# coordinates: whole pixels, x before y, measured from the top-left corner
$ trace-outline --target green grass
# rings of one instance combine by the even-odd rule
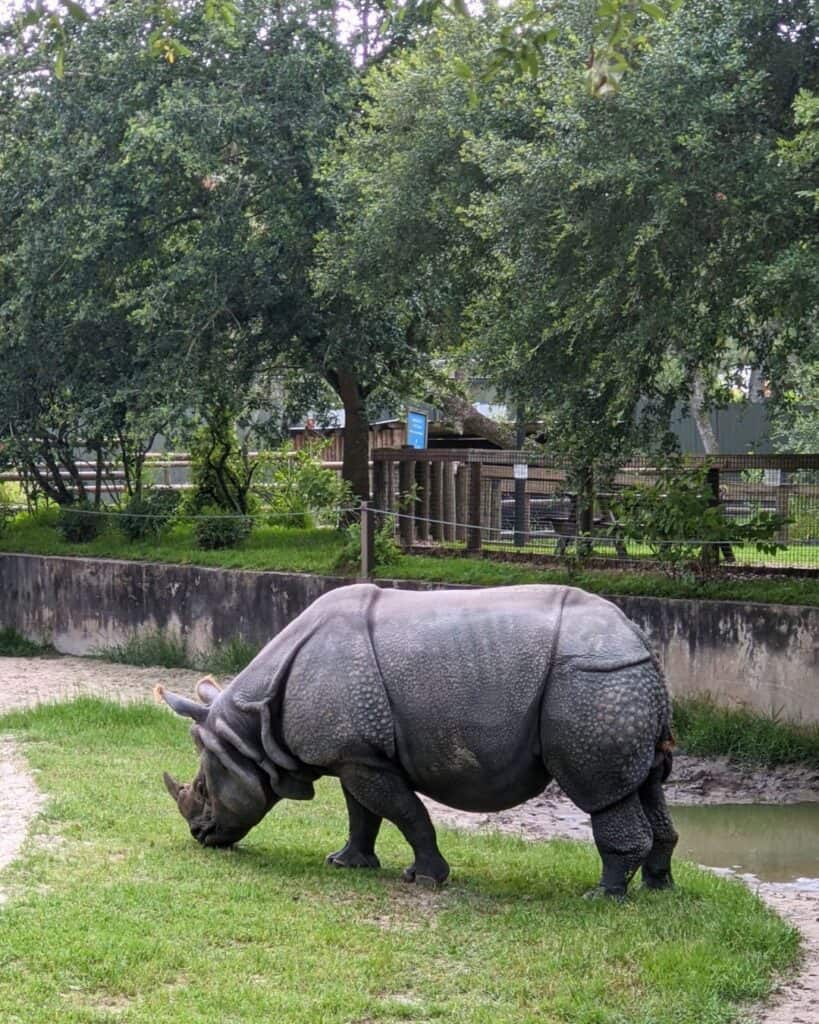
[[[95,648],[92,656],[103,660],[140,666],[159,666],[167,668],[188,668],[206,671],[218,676],[237,675],[255,656],[260,648],[239,637],[224,642],[207,652],[191,651],[182,637],[159,630],[136,634],[121,644]]]
[[[674,731],[679,745],[686,753],[703,756],[716,756],[725,755],[740,761],[769,766],[799,763],[819,769],[819,725],[796,725],[778,720],[775,715],[765,716],[747,709],[726,709],[719,706],[710,697],[674,701]]]
[[[25,638],[12,628],[1,628],[0,633],[0,656],[11,657],[36,657],[49,653],[51,649],[46,645],[37,644]]]
[[[257,525],[248,539],[236,548],[208,551],[196,547],[193,525],[184,523],[173,526],[156,539],[132,542],[112,526],[89,543],[77,544],[64,541],[55,533],[53,513],[49,512],[31,517],[19,517],[11,523],[0,541],[0,551],[36,554],[118,558],[130,560],[163,562],[243,569],[332,573],[343,546],[342,534],[330,529],[300,529]]]
[[[71,544],[61,540],[53,528],[54,516],[51,512],[31,517],[19,516],[0,539],[0,551],[36,554],[115,558],[240,569],[307,572],[340,576],[346,574],[337,567],[347,539],[345,534],[334,530],[256,526],[246,542],[233,549],[206,551],[196,548],[192,526],[180,524],[167,531],[157,540],[130,542],[112,528],[87,544]],[[403,555],[380,572],[385,578],[408,579],[487,586],[522,583],[570,584],[600,594],[727,600],[819,606],[819,580],[789,578],[703,579],[672,578],[661,572],[629,570],[589,570],[579,565],[571,569],[497,560],[487,557]]]
[[[792,578],[784,579],[687,579],[673,578],[663,573],[629,570],[604,570],[552,568],[532,564],[494,560],[482,557],[403,555],[384,573],[391,578],[466,583],[484,586],[529,583],[549,583],[576,586],[589,591],[609,595],[624,595],[744,601],[789,604],[819,605],[819,580]]]
[[[163,768],[189,779],[196,763],[186,724],[154,706],[121,706],[83,699],[6,716],[0,729],[15,731],[49,801],[24,858],[5,871],[1,881],[11,897],[0,913],[0,1019],[11,1024],[83,1024],[122,1021],[132,1024],[394,1024],[401,1021],[483,1024],[628,1024],[726,1024],[736,1018],[739,1003],[768,994],[773,973],[795,963],[799,935],[762,906],[746,887],[680,864],[676,893],[636,893],[625,905],[579,898],[597,880],[598,862],[592,847],[562,842],[532,844],[509,837],[442,833],[441,844],[453,867],[451,884],[435,892],[405,886],[399,879],[409,851],[390,825],[379,840],[382,872],[348,872],[325,868],[322,857],[347,835],[339,783],[322,779],[313,803],[284,802],[233,851],[206,850],[195,845],[159,779]]]

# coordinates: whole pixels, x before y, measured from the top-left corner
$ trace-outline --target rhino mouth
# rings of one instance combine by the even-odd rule
[[[202,845],[208,847],[229,847],[240,841],[250,829],[220,823],[214,814],[204,781],[201,776],[197,776],[191,784],[181,784],[166,772],[162,777],[169,793],[176,803],[181,814],[188,823],[192,837]]]

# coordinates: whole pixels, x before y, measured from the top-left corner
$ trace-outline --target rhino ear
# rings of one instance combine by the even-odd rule
[[[204,722],[207,717],[209,709],[205,706],[189,699],[166,690],[161,685],[157,685],[154,689],[155,698],[159,701],[164,701],[177,713],[183,716],[188,717],[199,723]]]
[[[221,688],[212,676],[206,676],[199,681],[196,686],[196,693],[202,703],[209,706],[221,691]]]

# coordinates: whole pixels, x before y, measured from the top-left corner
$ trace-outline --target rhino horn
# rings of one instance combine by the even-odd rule
[[[209,706],[221,691],[221,688],[212,676],[206,676],[199,681],[196,686],[196,693],[202,703]]]
[[[177,713],[183,716],[188,717],[199,723],[204,722],[208,714],[208,707],[180,695],[172,693],[159,685],[154,688],[154,693],[158,701],[164,701]]]
[[[169,773],[165,772],[163,774],[163,781],[169,793],[174,800],[178,802],[179,793],[181,786]]]

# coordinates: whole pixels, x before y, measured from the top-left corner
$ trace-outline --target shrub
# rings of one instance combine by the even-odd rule
[[[134,541],[157,537],[173,518],[181,501],[179,493],[168,489],[155,489],[144,493],[142,498],[133,497],[124,507],[117,520],[117,525],[129,540]]]
[[[81,502],[70,506],[62,507],[59,512],[56,524],[57,532],[63,540],[72,543],[86,543],[92,541],[105,529],[105,514],[95,509],[87,502]]]
[[[216,506],[206,506],[199,514],[202,518],[196,519],[194,529],[197,545],[202,549],[211,550],[235,547],[249,536],[252,526],[250,517],[228,513]]]
[[[706,564],[717,543],[752,543],[758,551],[769,554],[784,548],[783,544],[774,539],[776,534],[789,520],[777,514],[757,510],[743,523],[727,518],[719,505],[712,504],[713,496],[707,479],[708,467],[689,468],[679,459],[662,468],[655,484],[625,488],[612,504],[618,523],[618,531],[625,539],[647,544],[654,556],[667,567],[675,571],[689,566],[699,559]]]
[[[351,487],[336,472],[321,465],[321,457],[330,442],[314,441],[297,450],[289,441],[275,452],[268,452],[261,456],[254,489],[271,513],[270,524],[308,528],[314,525],[337,525],[339,509],[350,508],[353,503]]]
[[[215,507],[226,512],[245,514],[254,511],[254,499],[250,492],[254,474],[257,468],[257,460],[251,458],[238,436],[233,412],[222,404],[203,411],[204,423],[196,432],[190,445],[192,491],[186,496],[185,511],[194,514],[202,514],[207,507]]]
[[[25,638],[12,628],[7,627],[0,629],[0,656],[9,657],[32,657],[41,656],[49,651],[49,648],[45,645],[35,643]]]
[[[401,550],[394,540],[394,524],[391,516],[374,532],[374,561],[376,567],[390,566],[397,563],[401,554]],[[344,543],[336,563],[336,568],[342,571],[354,572],[360,569],[361,559],[361,528],[359,522],[348,524],[344,532]]]
[[[789,529],[789,538],[794,541],[819,541],[819,504],[810,504],[806,506],[797,506],[793,516],[793,522]]]

